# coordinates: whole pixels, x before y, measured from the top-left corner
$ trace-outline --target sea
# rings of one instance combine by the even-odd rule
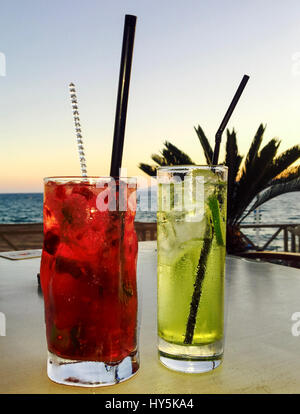
[[[0,224],[19,223],[41,223],[43,219],[42,215],[43,193],[2,193],[0,196]],[[243,223],[248,224],[300,224],[300,192],[294,192],[279,196],[269,201],[263,205],[253,213],[251,213]],[[137,195],[137,202],[136,222],[156,222],[156,188],[151,186],[151,189],[139,189]],[[256,245],[262,246],[275,232],[277,228],[268,228],[266,229],[241,229]],[[283,236],[281,232],[268,247],[269,250],[283,250]]]

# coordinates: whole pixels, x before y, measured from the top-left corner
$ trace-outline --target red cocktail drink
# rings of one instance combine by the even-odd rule
[[[115,383],[127,378],[138,370],[137,347],[137,287],[136,280],[137,238],[134,227],[136,185],[129,182],[119,181],[114,183],[113,179],[79,178],[61,178],[45,179],[44,206],[44,241],[41,265],[41,282],[44,299],[47,340],[49,353],[48,366],[48,375],[55,381],[65,383],[92,386]],[[87,372],[87,361],[94,372],[90,376]]]

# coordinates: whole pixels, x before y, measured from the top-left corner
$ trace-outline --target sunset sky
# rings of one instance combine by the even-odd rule
[[[250,74],[250,79],[228,126],[237,130],[240,153],[245,154],[260,122],[267,124],[265,142],[274,137],[282,139],[280,152],[300,142],[300,0],[248,0],[244,1],[232,0],[110,0],[12,0],[8,2],[2,0],[0,16],[0,52],[6,61],[6,76],[0,76],[0,138],[2,147],[0,169],[0,192],[21,192],[42,191],[42,177],[54,175],[80,175],[80,171],[68,89],[71,80],[76,86],[89,175],[107,176],[109,172],[124,18],[125,13],[138,16],[131,80],[123,163],[129,175],[139,175],[138,162],[151,162],[150,156],[161,149],[164,140],[169,140],[189,154],[195,162],[203,163],[204,159],[201,148],[193,127],[200,124],[212,142],[217,128],[243,75]],[[221,162],[224,154],[224,138],[220,158]]]

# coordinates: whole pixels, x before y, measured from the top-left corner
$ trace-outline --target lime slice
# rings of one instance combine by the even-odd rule
[[[211,211],[214,228],[217,244],[221,246],[224,246],[224,239],[222,231],[221,223],[220,210],[219,202],[216,196],[210,196],[208,200],[208,204]]]

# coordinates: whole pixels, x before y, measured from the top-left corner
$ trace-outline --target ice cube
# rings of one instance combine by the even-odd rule
[[[65,200],[61,207],[61,218],[64,223],[69,225],[74,228],[86,225],[88,219],[90,215],[89,207],[85,198],[78,194],[73,194]]]
[[[92,199],[94,195],[92,191],[91,191],[85,186],[74,186],[73,191],[72,189],[72,194],[79,194],[83,196],[86,200],[90,200]]]

